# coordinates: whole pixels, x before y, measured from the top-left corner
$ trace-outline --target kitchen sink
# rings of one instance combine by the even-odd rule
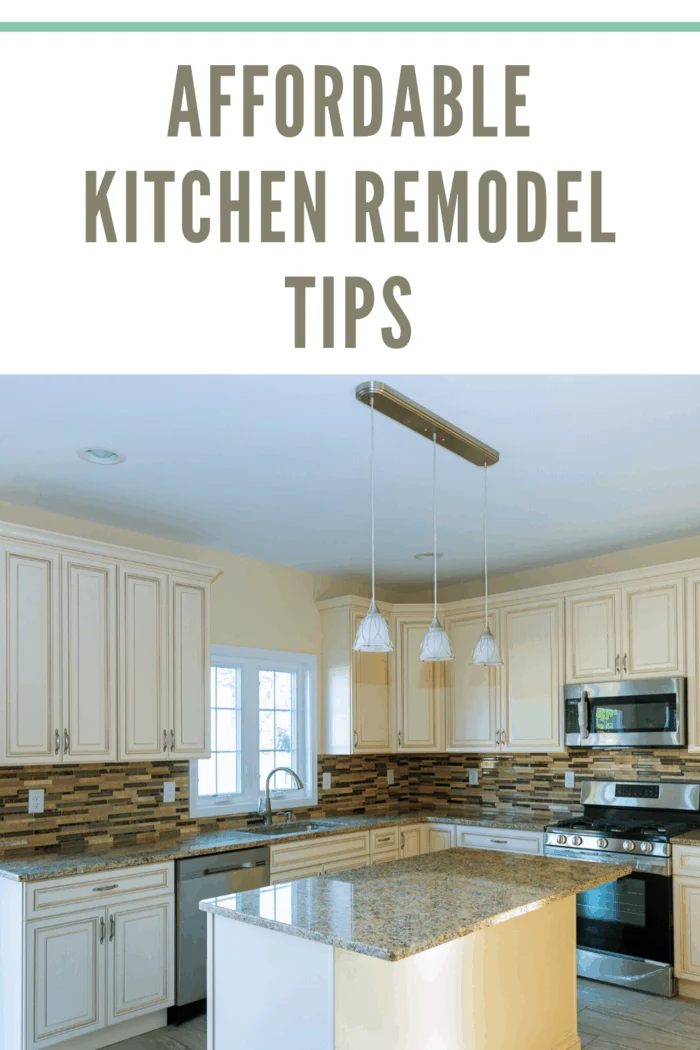
[[[328,823],[320,821],[290,821],[292,822],[277,823],[270,825],[257,825],[236,829],[242,832],[257,836],[295,834],[301,834],[318,831],[330,830],[341,826],[336,823]]]

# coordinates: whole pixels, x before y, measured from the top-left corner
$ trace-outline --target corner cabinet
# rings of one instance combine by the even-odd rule
[[[209,587],[215,571],[212,567],[0,523],[0,765],[201,758],[209,756]]]
[[[388,753],[394,750],[393,699],[391,688],[391,653],[360,653],[353,650],[357,629],[368,608],[368,602],[355,598],[319,602],[322,642],[321,676],[324,718],[325,754],[347,755],[357,753]]]

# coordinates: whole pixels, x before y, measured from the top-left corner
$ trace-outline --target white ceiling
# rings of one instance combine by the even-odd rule
[[[368,488],[369,412],[353,398],[356,382],[381,378],[501,451],[501,462],[490,471],[490,561],[494,573],[545,564],[700,532],[700,376],[487,377],[451,376],[267,376],[30,376],[0,378],[0,499],[333,575],[367,576],[369,525]],[[432,565],[413,556],[431,548],[431,445],[425,440],[377,414],[376,433],[378,583],[428,583]],[[480,574],[481,471],[443,450],[438,457],[438,519],[441,579],[457,582]],[[77,458],[77,448],[100,444],[126,454],[124,465],[98,468]]]

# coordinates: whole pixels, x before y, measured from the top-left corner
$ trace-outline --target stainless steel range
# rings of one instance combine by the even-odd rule
[[[672,838],[700,825],[700,784],[635,782],[585,781],[581,788],[584,816],[568,818],[545,828],[545,855],[568,859],[632,864],[634,872],[618,881],[577,896],[577,963],[578,975],[664,996],[676,995],[677,988],[673,973],[673,945]]]

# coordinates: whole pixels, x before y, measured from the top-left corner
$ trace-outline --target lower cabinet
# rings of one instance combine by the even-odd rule
[[[674,934],[674,962],[675,976],[681,981],[700,982],[700,848],[674,846],[673,855]],[[700,985],[696,985],[692,991],[686,990],[694,998],[700,998]]]
[[[0,985],[0,1047],[4,1050],[31,1050],[63,1043],[114,1026],[114,1042],[124,1037],[118,1025],[172,1005],[174,999],[175,925],[173,864],[160,864],[24,884],[4,883],[0,887],[0,942],[13,956],[14,977],[8,981],[10,959],[5,958]],[[99,1046],[112,1042],[107,1032],[93,1038]]]
[[[543,833],[515,830],[503,830],[478,826],[470,827],[456,826],[456,845],[462,847],[539,855],[543,854]]]
[[[434,852],[451,848],[455,845],[455,827],[450,825],[427,824],[427,838],[425,852]]]
[[[400,847],[401,857],[406,858],[416,856],[423,853],[423,832],[426,827],[425,825],[417,825],[400,829]]]

